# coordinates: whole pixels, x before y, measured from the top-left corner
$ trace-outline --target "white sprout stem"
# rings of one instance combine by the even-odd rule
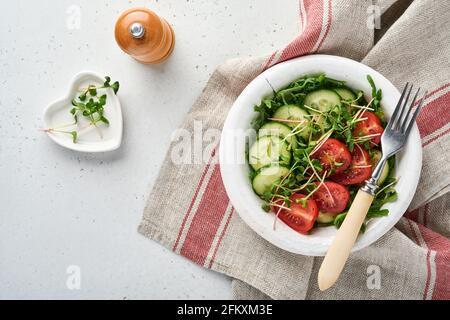
[[[370,107],[370,106],[374,100],[374,98],[372,98],[369,103],[365,106],[361,106],[361,107],[355,115],[356,116],[357,114],[361,114],[361,115],[366,111],[370,109],[374,110]]]
[[[94,88],[98,90],[99,89],[106,89],[110,87],[106,87],[103,85],[97,85],[99,86],[94,85],[90,85],[87,87],[83,87],[78,89],[77,91],[80,92],[86,92],[90,89],[94,89]]]
[[[359,109],[364,109],[370,111],[374,111],[374,109],[366,106],[361,106],[353,104],[349,105],[351,106]]]
[[[366,106],[364,107],[363,107],[356,112],[354,116],[355,120],[359,119],[363,119],[362,118],[364,114],[364,112],[368,110],[368,107]],[[364,118],[365,121],[368,118]]]
[[[305,120],[293,120],[289,119],[273,118],[267,118],[268,120],[280,122],[295,123],[301,124],[309,121]]]
[[[369,134],[365,136],[356,137],[355,140],[362,139],[372,138],[381,136],[381,133],[375,133],[373,134]]]
[[[296,161],[290,169],[287,175],[286,174],[280,182],[279,187],[278,185],[276,191],[275,189],[275,194],[277,193],[279,189],[282,185],[285,179],[292,173],[295,168],[296,164],[297,166],[298,161]],[[273,200],[273,197],[272,198]]]
[[[355,114],[353,117],[353,121],[357,121],[358,120],[363,121],[368,119],[366,118],[360,118],[363,116],[363,112],[366,110],[362,109],[359,109]]]
[[[354,121],[358,120],[363,114],[366,111],[370,109],[373,111],[373,110],[370,106],[374,99],[375,98],[372,98],[369,103],[365,106],[358,106],[359,108],[359,110],[357,111],[353,117]],[[365,118],[364,120],[366,120]]]
[[[364,153],[363,149],[357,144],[356,145],[360,150],[363,157],[365,164],[367,161],[367,160]]]
[[[373,102],[375,99],[375,97],[372,97],[372,98],[367,105],[366,108],[370,108],[369,107]]]
[[[291,208],[287,207],[283,205],[279,205],[275,203],[270,203],[270,206],[277,207],[281,209],[279,210],[284,209],[290,211],[291,211]]]
[[[362,143],[369,142],[374,145],[377,146],[379,145],[371,141],[373,139],[371,138],[377,137],[381,135],[381,133],[379,134],[375,134],[363,136],[355,138],[354,140],[356,144]]]
[[[306,105],[304,105],[305,108],[320,114],[324,113],[322,111],[318,110]]]
[[[280,213],[283,208],[280,207],[277,212],[274,219],[273,228],[274,232],[276,229],[276,223],[278,219]]]
[[[325,178],[327,174],[327,172],[326,170],[322,178],[319,175],[318,178],[320,182],[315,189],[308,194],[309,195],[304,198],[304,199],[308,199],[321,187],[324,183]]]
[[[332,193],[331,195],[331,192],[326,184],[324,183],[323,185],[325,188],[330,197],[334,207],[335,203]]]
[[[304,127],[299,130],[297,131],[294,130],[288,135],[289,137],[294,135],[298,134],[307,128],[308,127]]]
[[[342,132],[346,130],[352,125],[356,123],[364,121],[368,119],[369,118],[360,118],[356,119],[352,118],[352,120],[348,122],[347,121],[347,125],[343,127],[344,128],[340,131]]]
[[[101,139],[103,139],[103,135],[101,130],[95,123],[91,123],[95,126],[97,132],[99,135]]]
[[[74,126],[77,124],[73,122],[73,123],[63,125],[56,127],[48,128],[46,128],[40,129],[45,132],[57,131],[57,130],[69,127]]]
[[[311,182],[312,178],[313,180],[314,175],[311,175],[306,183],[305,183],[299,187],[295,189],[292,190],[293,192],[300,191],[307,187]]]
[[[317,176],[319,179],[320,181],[320,177],[315,169],[313,164],[312,163],[311,159],[310,159],[309,155],[307,155],[307,159],[309,164],[309,167],[310,165],[313,171],[313,174]]]
[[[371,138],[381,136],[381,133],[377,133],[375,134],[371,134],[363,136],[359,136],[355,138],[355,140],[362,139]]]
[[[326,141],[331,135],[332,135],[333,131],[332,129],[325,134],[321,136],[321,137],[317,140],[321,142],[310,152],[309,156],[313,155]]]
[[[308,127],[304,127],[297,131],[296,130],[304,123],[300,123],[295,127],[293,128],[289,134],[285,136],[282,140],[284,142],[289,138],[296,135],[297,134],[298,134],[307,128]]]

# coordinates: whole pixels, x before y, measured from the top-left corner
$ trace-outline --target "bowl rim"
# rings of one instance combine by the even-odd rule
[[[323,245],[315,248],[307,246],[305,240],[299,241],[302,245],[293,244],[283,240],[277,232],[270,232],[268,226],[258,221],[250,214],[248,210],[257,210],[254,206],[250,208],[249,201],[243,201],[240,186],[236,184],[239,179],[235,179],[237,173],[243,164],[230,163],[226,161],[225,156],[236,145],[226,132],[233,129],[235,120],[240,118],[239,113],[243,108],[242,104],[251,96],[255,96],[254,90],[263,88],[263,83],[270,87],[270,92],[280,88],[280,79],[277,79],[278,85],[273,86],[273,78],[288,70],[294,70],[303,64],[310,63],[322,64],[333,63],[349,66],[365,74],[369,74],[375,79],[382,80],[382,84],[376,80],[377,87],[390,90],[391,94],[390,104],[397,103],[400,93],[388,79],[374,69],[359,62],[343,57],[329,55],[315,54],[296,58],[276,65],[266,70],[253,79],[240,94],[232,106],[224,123],[219,148],[220,169],[224,185],[230,201],[241,218],[254,231],[266,240],[278,247],[287,251],[308,256],[324,256],[328,247]],[[411,169],[412,174],[408,175],[408,188],[401,189],[403,200],[395,202],[396,212],[390,212],[389,216],[380,219],[386,219],[378,228],[374,228],[359,237],[352,250],[356,251],[371,245],[386,233],[400,220],[413,198],[421,175],[413,172],[420,172],[422,163],[422,149],[417,124],[414,124],[406,148],[411,159],[407,164]],[[284,80],[285,85],[302,76],[313,72],[305,71],[288,80]],[[266,89],[266,94],[259,93],[259,101],[268,94]],[[247,184],[251,189],[251,184],[247,177]],[[298,235],[303,239],[308,236]],[[259,198],[255,193],[254,197]],[[396,97],[395,103],[393,97]]]

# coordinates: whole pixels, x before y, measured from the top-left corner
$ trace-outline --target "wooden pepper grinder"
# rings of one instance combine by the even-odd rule
[[[121,49],[138,61],[145,64],[156,64],[161,62],[168,58],[172,51],[175,43],[174,34],[173,30],[167,22],[152,11],[142,7],[130,9],[122,13],[118,19],[115,26],[115,37],[118,44]]]

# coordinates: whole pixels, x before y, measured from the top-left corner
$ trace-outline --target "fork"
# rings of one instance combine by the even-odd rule
[[[365,182],[364,186],[360,188],[344,220],[326,254],[318,273],[318,281],[319,289],[323,291],[332,286],[337,280],[346,262],[370,207],[375,197],[378,187],[377,182],[382,172],[387,159],[401,150],[406,142],[412,127],[425,99],[427,93],[426,91],[415,109],[416,101],[420,88],[416,92],[410,104],[408,104],[413,86],[407,83],[403,91],[392,116],[381,137],[382,155],[380,160],[373,171],[371,178]]]

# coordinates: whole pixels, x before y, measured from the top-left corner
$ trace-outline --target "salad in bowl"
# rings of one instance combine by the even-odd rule
[[[380,139],[386,123],[382,103],[382,91],[377,88],[371,76],[367,74],[367,80],[372,88],[372,97],[368,102],[359,88],[349,88],[343,80],[328,78],[325,74],[303,76],[264,99],[255,107],[258,117],[252,122],[257,138],[248,151],[248,159],[250,167],[250,179],[255,192],[263,201],[263,209],[275,213],[274,228],[277,217],[294,230],[301,233],[306,234],[316,227],[333,225],[339,227],[345,217],[347,211],[361,184],[371,176],[372,171],[381,157]],[[389,210],[381,208],[385,203],[397,200],[397,193],[394,187],[396,180],[394,173],[394,159],[390,159],[384,168],[378,183],[380,188],[365,220],[388,215]],[[365,223],[360,231],[364,233]]]

